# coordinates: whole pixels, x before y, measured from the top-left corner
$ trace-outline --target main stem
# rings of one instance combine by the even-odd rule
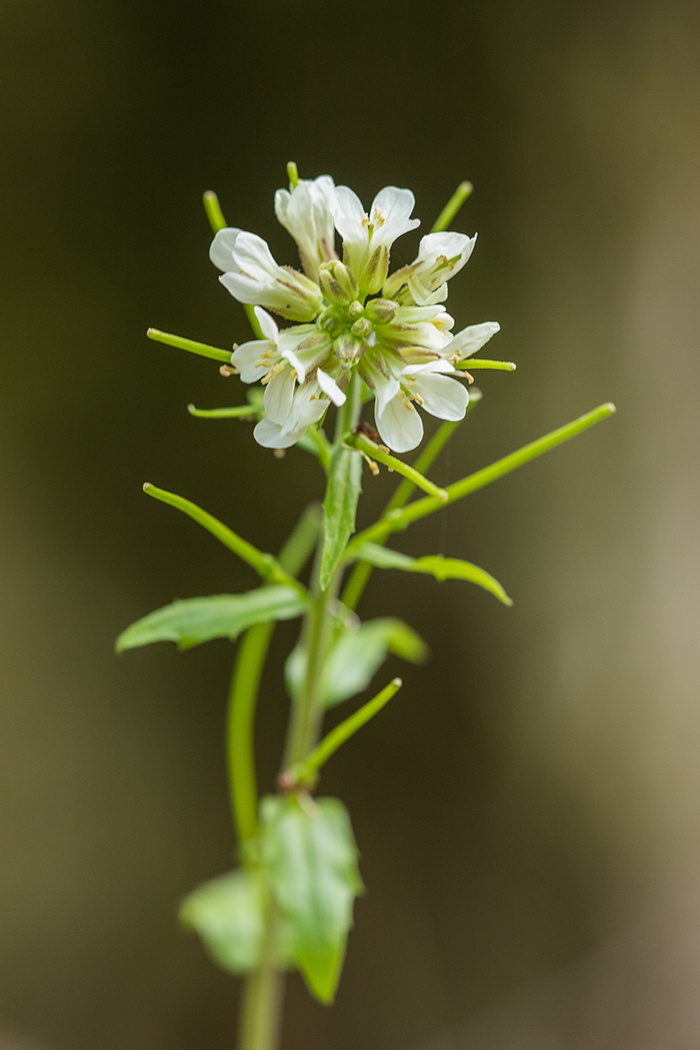
[[[312,585],[312,604],[306,615],[303,628],[303,644],[307,657],[307,669],[303,687],[293,702],[282,770],[303,760],[314,747],[320,733],[323,712],[321,695],[322,677],[332,635],[330,608],[337,595],[342,569],[335,572],[327,588],[321,590],[318,585],[318,571],[323,543],[323,535],[319,544]],[[239,1035],[239,1050],[278,1050],[280,1036],[283,977],[277,966],[277,930],[279,914],[273,901],[269,912],[262,964],[247,980],[244,990]],[[354,375],[349,384],[347,400],[337,414],[335,438],[336,443],[357,424],[361,407],[359,377]]]

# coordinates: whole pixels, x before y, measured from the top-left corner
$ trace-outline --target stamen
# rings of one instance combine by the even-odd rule
[[[284,370],[286,362],[282,362],[274,366],[261,380],[261,384],[264,385],[272,381],[280,372]]]
[[[360,450],[361,455],[365,461],[368,465],[373,475],[374,476],[378,476],[380,472],[378,464],[365,452],[362,450]]]
[[[370,218],[368,214],[364,213],[361,220],[361,224],[364,228],[368,228],[370,224]]]
[[[219,370],[220,374],[224,377],[228,377],[233,376],[239,374],[237,369],[225,364],[220,366]]]
[[[373,216],[373,225],[380,227],[384,225],[386,221],[385,217],[379,208],[375,208]]]

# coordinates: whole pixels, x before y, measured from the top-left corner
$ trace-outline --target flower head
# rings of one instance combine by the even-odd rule
[[[424,430],[416,405],[441,419],[462,419],[467,409],[468,393],[453,365],[477,350],[499,329],[494,322],[472,326],[453,336],[454,320],[443,305],[448,293],[447,281],[464,267],[477,240],[458,233],[433,233],[422,237],[416,261],[388,276],[392,242],[420,224],[411,217],[415,201],[411,191],[388,186],[377,194],[367,213],[355,192],[324,175],[312,180],[303,180],[275,194],[275,215],[296,241],[304,273],[276,263],[266,242],[256,235],[232,227],[217,232],[209,256],[222,273],[220,281],[239,302],[253,305],[264,339],[251,340],[235,348],[231,361],[245,383],[261,382],[265,388],[263,403],[265,417],[254,429],[255,440],[266,447],[285,448],[300,440],[308,426],[321,420],[330,403],[340,406],[354,371],[375,397],[375,419],[382,440],[395,451],[404,452],[418,446]],[[271,313],[296,323],[280,331]],[[342,238],[342,262],[335,251],[335,230]]]

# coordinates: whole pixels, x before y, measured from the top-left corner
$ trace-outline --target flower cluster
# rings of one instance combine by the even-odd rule
[[[276,263],[266,242],[257,235],[231,227],[217,232],[209,256],[222,273],[220,281],[241,304],[253,304],[263,337],[235,347],[231,361],[245,383],[261,382],[265,386],[264,403],[265,417],[255,426],[255,439],[266,448],[286,448],[300,439],[310,424],[320,421],[331,402],[341,406],[354,369],[375,397],[375,424],[384,443],[396,452],[408,452],[422,440],[423,426],[416,404],[440,419],[459,420],[465,415],[469,393],[454,365],[482,347],[500,327],[494,322],[473,325],[453,336],[454,321],[443,304],[448,294],[447,281],[461,270],[472,253],[477,238],[449,231],[423,236],[415,261],[389,275],[390,249],[395,239],[419,226],[419,220],[411,218],[415,198],[409,190],[388,186],[377,194],[368,213],[354,192],[325,175],[276,191],[275,214],[297,243],[303,272]],[[295,323],[280,331],[271,313]],[[342,262],[335,251],[335,231],[342,238]]]

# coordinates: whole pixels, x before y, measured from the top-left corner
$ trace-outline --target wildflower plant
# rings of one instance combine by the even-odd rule
[[[392,243],[418,226],[411,191],[388,186],[377,194],[367,212],[355,193],[326,176],[304,181],[289,164],[289,188],[276,191],[274,203],[277,218],[295,240],[302,269],[278,264],[261,236],[226,225],[215,194],[205,193],[204,204],[215,235],[209,253],[225,289],[245,307],[255,337],[226,350],[151,329],[149,338],[218,361],[223,375],[237,374],[249,388],[245,404],[205,411],[188,406],[193,416],[254,420],[253,439],[266,448],[280,451],[297,444],[317,459],[326,477],[324,503],[309,506],[277,556],[263,552],[189,500],[146,483],[147,494],[186,513],[258,573],[262,583],[252,592],[183,599],[145,616],[119,636],[118,651],[169,639],[183,650],[215,638],[237,640],[226,727],[230,796],[238,843],[238,867],[196,888],[181,906],[181,921],[198,932],[215,962],[246,980],[241,1012],[239,1050],[273,1050],[278,1046],[283,973],[298,968],[312,995],[326,1004],[333,1001],[340,977],[355,898],[362,888],[350,819],[342,801],[315,794],[323,764],[397,693],[402,682],[395,678],[324,737],[321,730],[326,711],[366,691],[390,653],[412,663],[426,659],[427,646],[409,625],[391,616],[362,622],[355,613],[372,570],[396,570],[474,582],[508,606],[511,600],[495,577],[468,561],[432,554],[414,559],[386,545],[394,533],[487,485],[614,412],[608,403],[444,489],[427,478],[435,458],[481,397],[470,373],[478,369],[514,370],[509,362],[474,357],[499,330],[497,322],[482,322],[458,329],[446,306],[450,281],[461,273],[475,248],[476,238],[447,230],[472,187],[463,182],[420,245],[415,261],[390,273]],[[287,739],[275,792],[259,798],[254,759],[254,721],[260,680],[277,620],[301,619],[300,639],[286,660],[286,687],[291,701]],[[402,477],[380,519],[358,534],[354,529],[364,463],[375,476],[383,465]],[[423,412],[443,420],[412,465],[395,455],[414,451],[423,439]],[[325,421],[335,413],[332,437]]]

